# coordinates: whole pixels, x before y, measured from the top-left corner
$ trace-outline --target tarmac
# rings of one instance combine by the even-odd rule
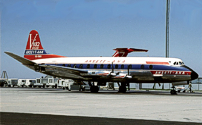
[[[149,124],[174,124],[178,125],[185,124],[202,124],[202,93],[180,93],[177,95],[170,95],[169,91],[145,91],[133,90],[129,92],[125,93],[119,93],[116,91],[100,91],[99,93],[95,93],[74,91],[70,91],[59,89],[52,89],[48,88],[44,89],[36,88],[0,88],[0,95],[1,99],[0,106],[0,123],[4,125],[9,125],[14,124],[18,125],[27,124],[35,125],[54,124],[87,124],[91,125],[97,124],[101,125],[106,124],[140,124],[144,125]]]

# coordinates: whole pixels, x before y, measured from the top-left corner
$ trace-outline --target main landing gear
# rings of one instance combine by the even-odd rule
[[[98,93],[99,89],[99,87],[97,86],[91,86],[90,89],[91,92],[94,93]]]
[[[90,81],[88,83],[90,87],[90,91],[93,93],[98,93],[99,89],[99,87],[94,85],[94,81],[92,85]]]
[[[121,86],[118,81],[119,89],[118,93],[119,92],[122,93],[126,93],[127,89],[126,90],[126,86],[128,86],[128,91],[130,88],[129,87],[129,83],[123,83],[122,81]]]

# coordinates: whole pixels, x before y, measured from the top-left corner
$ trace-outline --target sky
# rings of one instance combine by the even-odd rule
[[[7,71],[9,78],[37,78],[43,75],[27,68],[17,61],[5,54],[4,52],[7,51],[14,53],[23,57],[28,37],[30,31],[34,29],[38,31],[44,49],[49,53],[71,57],[75,57],[104,56],[109,57],[113,55],[115,51],[113,49],[120,47],[147,49],[150,50],[146,53],[130,53],[128,57],[148,57],[165,57],[166,25],[166,0],[28,0],[0,0],[0,21],[0,34],[1,38],[0,47],[0,71]],[[170,43],[169,48],[169,56],[182,59],[185,64],[194,70],[202,77],[202,0],[170,0],[170,33],[169,37]]]

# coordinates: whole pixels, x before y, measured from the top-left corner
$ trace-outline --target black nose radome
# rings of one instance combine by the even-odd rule
[[[182,66],[190,70],[191,72],[191,80],[197,79],[198,78],[198,74],[193,70],[187,66],[183,65],[185,66]]]
[[[198,78],[198,74],[194,71],[192,69],[191,76],[191,80],[197,79]]]

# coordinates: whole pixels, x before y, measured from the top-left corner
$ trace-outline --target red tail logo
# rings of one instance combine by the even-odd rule
[[[26,50],[43,50],[43,48],[41,44],[38,32],[36,30],[32,30],[29,35],[29,37],[27,43]]]
[[[63,57],[63,56],[51,54],[47,54],[46,52],[43,48],[41,44],[40,37],[39,39],[39,34],[36,30],[32,30],[29,34],[28,40],[27,42],[26,49],[24,54],[24,58],[31,60],[39,59],[50,58],[56,58]]]

